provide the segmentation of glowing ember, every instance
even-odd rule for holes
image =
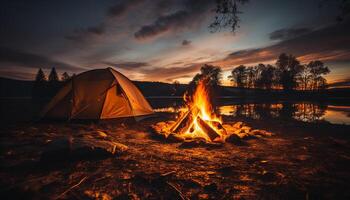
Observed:
[[[221,117],[215,114],[210,98],[208,88],[205,83],[205,79],[199,82],[193,95],[189,98],[185,96],[186,107],[182,109],[182,111],[176,121],[160,122],[152,126],[152,127],[156,133],[167,138],[171,138],[178,141],[184,141],[203,140],[207,143],[219,143],[227,141],[236,142],[244,138],[253,137],[269,136],[272,134],[262,130],[254,130],[240,122],[228,124],[223,124]]]

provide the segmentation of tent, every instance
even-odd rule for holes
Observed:
[[[111,68],[104,69],[98,69],[85,72],[73,77],[70,81],[66,83],[46,106],[42,112],[42,118],[59,119],[108,119],[126,117],[130,117],[147,115],[154,113],[150,105],[136,86],[126,77],[117,71]]]

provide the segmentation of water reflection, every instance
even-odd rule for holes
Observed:
[[[274,118],[291,119],[295,119],[303,121],[310,122],[321,120],[325,113],[327,109],[327,105],[323,105],[310,103],[294,103],[282,102],[284,103],[268,104],[240,104],[225,106],[220,106],[219,110],[222,115],[228,115],[238,117],[246,117],[256,119],[270,119]]]
[[[287,120],[293,119],[308,122],[313,122],[321,120],[327,121],[331,123],[340,124],[350,124],[350,106],[332,106],[323,104],[303,102],[302,103],[284,102],[278,103],[263,103],[241,104],[233,103],[228,105],[224,105],[218,106],[219,113],[222,115],[225,115],[237,117],[246,117],[254,119],[270,119],[277,118]],[[179,112],[181,109],[181,104],[177,104],[176,106],[171,106],[155,109],[156,112]]]

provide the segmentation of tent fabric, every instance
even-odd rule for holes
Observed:
[[[108,119],[124,117],[128,117],[148,115],[153,113],[153,110],[138,88],[126,77],[112,68],[108,68],[104,69],[98,69],[85,72],[74,77],[67,83],[63,87],[47,105],[42,112],[42,117],[46,118],[63,119]]]

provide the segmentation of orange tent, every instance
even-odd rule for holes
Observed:
[[[124,117],[128,117],[148,115],[154,113],[150,105],[136,86],[126,77],[117,71],[111,68],[107,68],[105,69],[98,69],[84,72],[74,77],[64,85],[51,101],[46,106],[42,112],[42,117],[54,119],[108,119]]]

